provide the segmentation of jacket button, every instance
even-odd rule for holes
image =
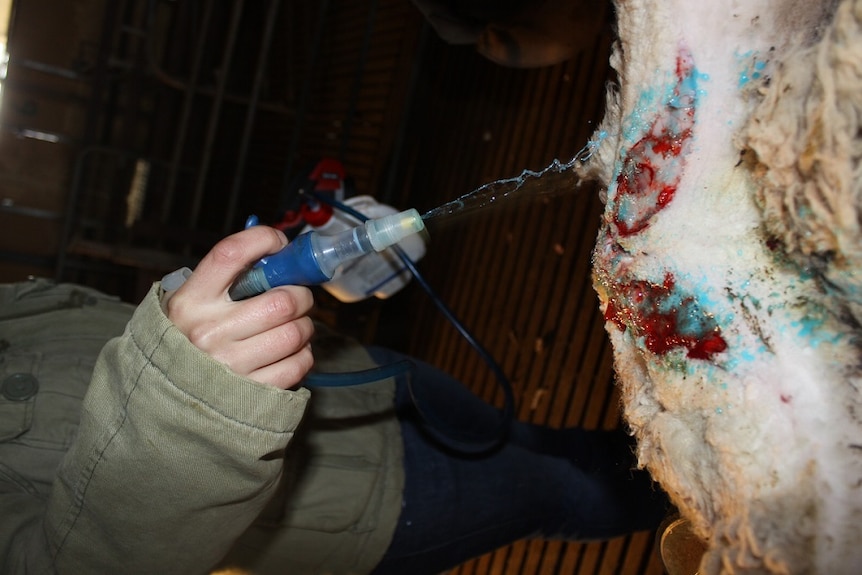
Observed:
[[[24,401],[34,396],[38,390],[38,381],[33,375],[24,373],[15,373],[5,378],[0,386],[0,393],[6,399],[12,401]]]

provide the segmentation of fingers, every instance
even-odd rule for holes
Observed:
[[[233,332],[236,339],[243,339],[251,337],[263,331],[274,328],[284,323],[307,315],[312,309],[314,302],[312,292],[307,287],[299,286],[279,286],[265,293],[241,302],[242,305],[231,306],[234,311],[231,318],[226,323]]]
[[[227,237],[216,244],[197,266],[192,276],[180,289],[194,290],[201,297],[223,296],[240,273],[250,267],[262,257],[278,252],[287,244],[287,239],[281,231],[265,226],[255,226]]]
[[[202,326],[187,336],[192,343],[238,373],[244,375],[295,353],[307,344],[313,334],[313,322],[304,314],[308,311],[298,308],[297,312],[281,316],[273,315],[241,314],[228,320]],[[270,299],[288,299],[289,293],[269,294],[263,295],[281,296]],[[269,306],[257,306],[262,310]],[[296,288],[297,292],[307,288]]]
[[[192,292],[179,294],[167,302],[169,317],[182,329],[187,326],[183,331],[196,346],[209,353],[213,352],[216,347],[230,341],[242,341],[308,314],[313,306],[313,296],[308,288],[300,286],[281,286],[252,298],[238,302],[217,300],[202,314],[203,307]]]
[[[313,365],[313,357],[311,347],[309,342],[313,333],[313,324],[309,318],[302,318],[237,343],[233,347],[223,349],[220,357],[214,357],[229,367],[232,371],[243,374],[256,381],[286,389],[293,387],[301,381]]]
[[[282,286],[250,299],[239,302],[228,302],[220,299],[208,305],[197,300],[194,292],[177,293],[168,303],[169,315],[191,343],[236,373],[264,383],[279,385],[296,385],[310,366],[310,349],[306,349],[313,332],[313,323],[307,315],[313,306],[313,298],[309,288],[298,286]],[[293,374],[303,370],[302,375],[287,382]],[[272,364],[279,364],[256,375],[252,375]]]
[[[307,316],[313,306],[312,292],[307,288],[299,286],[281,286],[244,301],[232,301],[227,292],[238,275],[264,256],[277,252],[287,244],[284,234],[272,228],[256,226],[223,239],[205,256],[189,279],[169,297],[163,298],[162,304],[167,316],[191,343],[238,374],[256,381],[286,389],[299,383],[314,363],[309,343],[313,330],[313,323]]]
[[[252,380],[286,390],[297,386],[313,367],[314,361],[311,346],[307,345],[290,357],[258,369],[247,376]]]

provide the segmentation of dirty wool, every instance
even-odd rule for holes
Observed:
[[[862,212],[860,164],[862,150],[862,0],[753,0],[749,2],[617,1],[617,42],[611,59],[618,76],[609,90],[606,118],[595,134],[591,159],[580,168],[581,174],[604,182],[605,208],[593,256],[593,280],[612,342],[625,419],[638,441],[638,463],[649,470],[709,547],[700,567],[702,573],[862,573]]]

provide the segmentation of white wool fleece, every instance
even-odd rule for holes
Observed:
[[[763,0],[693,3],[680,0],[617,0],[619,38],[611,59],[619,81],[609,92],[607,114],[595,137],[589,162],[577,167],[581,175],[605,182],[605,209],[593,257],[595,285],[611,342],[625,419],[638,440],[639,463],[650,470],[708,545],[700,573],[862,573],[862,359],[860,177],[862,89],[862,0]]]

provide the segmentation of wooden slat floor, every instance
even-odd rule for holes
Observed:
[[[519,419],[554,426],[581,425],[592,428],[612,428],[619,425],[618,395],[613,385],[611,353],[590,279],[590,259],[601,210],[597,187],[586,185],[559,195],[518,194],[462,218],[429,223],[431,234],[430,250],[419,267],[447,304],[500,363],[516,389]],[[568,162],[586,143],[603,113],[611,35],[609,27],[592,49],[564,64],[537,70],[510,70],[485,61],[467,48],[453,48],[436,41],[428,50],[404,150],[408,168],[396,204],[426,210],[462,195],[486,182],[518,175],[523,169],[540,170],[556,159]],[[641,533],[607,542],[583,544],[525,540],[461,566],[452,575],[533,574],[660,574],[664,571],[654,549],[655,533]],[[499,403],[502,399],[491,372],[422,293],[409,296],[407,351],[455,375],[486,400]]]

